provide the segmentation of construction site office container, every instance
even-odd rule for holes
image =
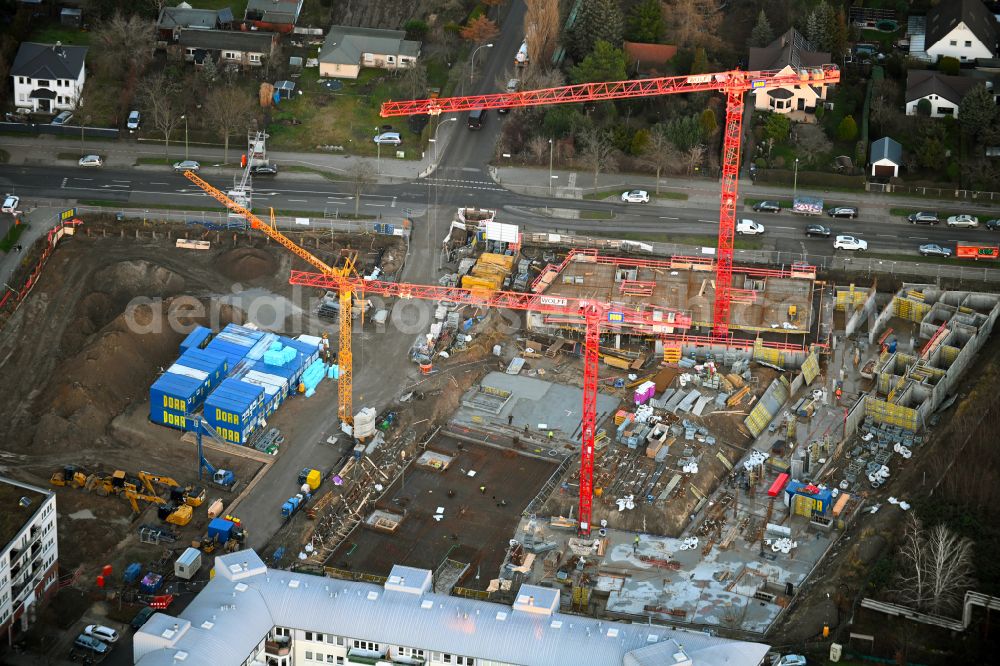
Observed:
[[[188,547],[178,558],[174,564],[175,576],[182,579],[189,580],[196,575],[201,567],[202,561],[201,551],[192,547]]]
[[[206,350],[223,355],[227,361],[228,368],[233,368],[241,362],[245,357],[249,349],[248,347],[236,343],[216,336],[207,345]]]
[[[201,349],[208,341],[212,333],[209,328],[202,326],[198,326],[187,335],[180,345],[180,350],[182,353],[190,349]]]
[[[178,359],[176,363],[181,366],[197,369],[208,373],[207,387],[210,392],[227,376],[229,365],[225,356],[218,353],[195,348],[184,352]]]
[[[186,423],[180,418],[185,414],[194,412],[209,394],[208,387],[208,372],[175,365],[155,381],[150,389],[150,419],[155,423],[183,429],[189,429]]]
[[[235,443],[243,444],[257,425],[264,405],[264,388],[227,377],[205,402],[204,411],[205,419],[219,434],[223,439]]]

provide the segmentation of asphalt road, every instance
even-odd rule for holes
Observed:
[[[614,236],[615,231],[640,240],[651,235],[662,241],[668,234],[714,236],[717,232],[718,209],[714,205],[665,200],[658,203],[634,204],[531,196],[514,193],[496,184],[484,172],[494,139],[486,129],[452,140],[442,165],[458,160],[480,160],[482,168],[442,166],[431,177],[406,183],[371,185],[361,197],[360,210],[363,214],[397,216],[407,207],[416,214],[429,213],[424,226],[425,235],[433,236],[445,229],[452,208],[462,205],[501,209],[504,219],[536,232],[545,230]],[[100,199],[135,208],[143,205],[212,206],[212,200],[184,177],[166,168],[94,169],[58,165],[49,167],[31,166],[0,166],[0,191],[15,193],[26,199]],[[832,240],[804,237],[804,227],[818,221],[832,228],[834,234],[854,235],[868,240],[870,252],[914,254],[921,243],[997,242],[996,236],[984,229],[958,229],[945,226],[914,226],[875,207],[862,206],[862,216],[857,220],[800,217],[784,212],[779,214],[742,212],[738,215],[758,220],[767,230],[761,239],[766,249],[833,255]],[[274,179],[259,180],[254,195],[255,209],[270,207],[288,211],[353,213],[355,203],[350,183],[331,181],[297,173],[283,173]],[[586,211],[608,211],[613,219],[554,218],[545,213],[548,207]],[[231,174],[207,169],[201,175],[221,189],[229,187]]]

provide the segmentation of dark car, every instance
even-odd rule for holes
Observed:
[[[812,225],[808,225],[805,229],[805,234],[809,237],[817,236],[826,238],[830,237],[832,232],[830,228],[822,225],[814,224]]]
[[[1000,219],[992,219],[986,221],[984,225],[985,228],[990,231],[995,231],[1000,230]]]
[[[278,174],[278,165],[271,163],[265,164],[255,165],[251,168],[251,172],[253,175],[266,176],[272,176]]]
[[[839,206],[837,207],[833,207],[827,210],[826,214],[831,217],[837,217],[856,218],[858,215],[858,210],[856,207],[846,206]]]
[[[157,610],[148,606],[141,609],[130,622],[130,626],[136,631],[140,629]]]
[[[936,225],[940,221],[936,213],[930,212],[919,212],[909,215],[907,219],[912,224],[921,224]]]
[[[927,256],[950,257],[952,254],[952,250],[941,246],[937,244],[924,244],[919,246],[919,251],[922,256]]]
[[[757,212],[772,212],[777,213],[781,211],[781,205],[776,201],[772,201],[768,200],[759,202],[753,205],[752,209]]]

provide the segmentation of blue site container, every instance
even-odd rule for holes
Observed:
[[[198,326],[187,335],[180,345],[180,350],[182,353],[191,349],[199,349],[203,348],[213,334],[209,328],[202,326]]]
[[[215,518],[208,524],[207,533],[209,538],[216,538],[220,544],[224,544],[231,538],[233,530],[235,526],[232,521],[222,518]]]
[[[226,378],[206,400],[203,412],[206,420],[219,434],[225,440],[240,444],[245,443],[250,433],[259,422],[259,418],[263,409],[265,392],[262,387],[251,384],[232,378]]]
[[[319,345],[290,338],[280,337],[279,340],[283,345],[293,347],[303,354],[304,358],[301,365],[303,369],[314,361],[319,358]]]
[[[249,348],[232,341],[231,339],[223,338],[220,333],[210,341],[206,347],[207,351],[223,355],[227,360],[228,368],[232,369],[238,365],[245,357]]]
[[[227,357],[217,352],[193,348],[182,354],[177,361],[178,365],[197,369],[208,373],[207,387],[209,392],[216,387],[227,375],[229,367]]]

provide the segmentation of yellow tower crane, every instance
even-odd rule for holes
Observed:
[[[245,218],[253,228],[258,230],[325,274],[339,278],[347,278],[355,273],[355,255],[345,255],[342,266],[333,268],[294,242],[277,229],[272,208],[270,224],[266,223],[249,210],[231,199],[224,193],[207,182],[192,171],[185,171],[184,176],[233,212]],[[352,406],[353,386],[352,369],[353,365],[351,341],[352,337],[352,316],[353,294],[349,283],[338,283],[339,305],[339,327],[340,335],[338,361],[340,372],[338,383],[338,415],[341,421],[348,424],[353,424],[353,411]]]

